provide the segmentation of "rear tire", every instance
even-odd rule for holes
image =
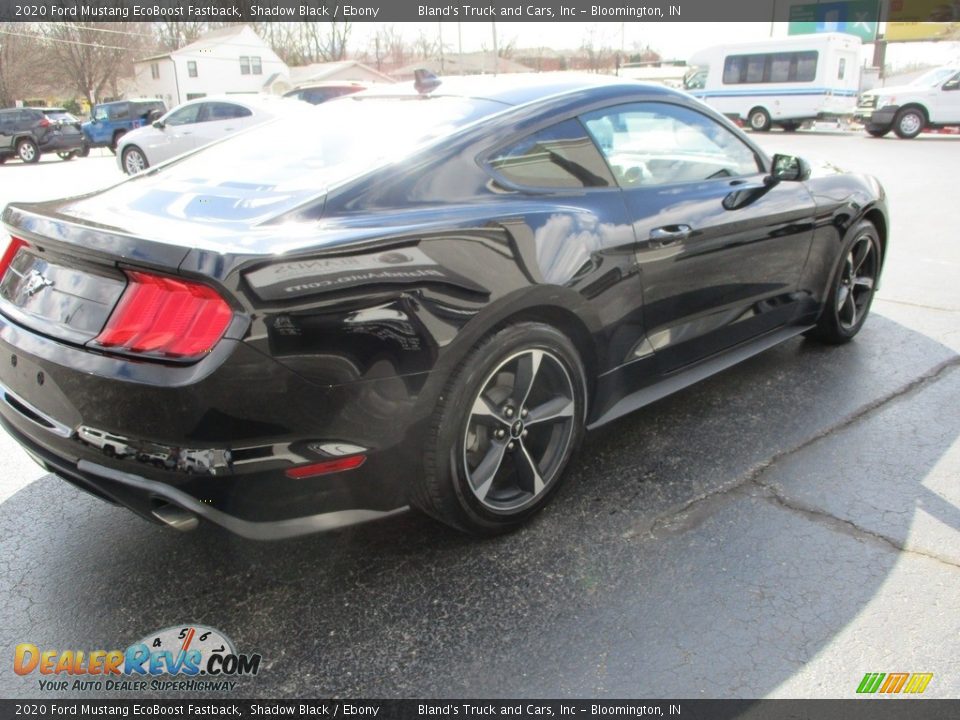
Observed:
[[[923,111],[916,107],[907,107],[898,111],[895,117],[893,125],[894,132],[902,139],[912,139],[918,136],[924,128],[927,122],[926,116]]]
[[[112,153],[116,155],[119,143],[122,138],[126,133],[125,131],[117,131],[113,136],[109,148]]]
[[[85,157],[89,156],[90,150],[90,146],[84,143],[79,150],[75,151],[75,155],[78,157]]]
[[[22,162],[28,164],[34,164],[40,161],[40,153],[37,145],[32,139],[26,138],[19,141],[17,145],[17,155]]]
[[[870,221],[862,221],[855,229],[841,256],[840,265],[830,289],[827,301],[816,326],[807,332],[807,336],[827,344],[837,345],[849,342],[861,329],[869,312],[882,264],[881,246],[876,228]]]
[[[796,132],[800,128],[800,123],[792,122],[785,122],[781,124],[783,132],[790,133]]]
[[[891,128],[881,129],[883,128],[873,128],[867,127],[866,132],[873,137],[879,138],[885,136],[889,133]]]
[[[68,151],[64,152],[58,152],[57,154],[62,160],[67,161],[72,160],[75,155],[75,151]]]
[[[582,438],[586,405],[586,378],[583,364],[573,343],[557,329],[541,323],[525,322],[506,327],[486,337],[467,357],[451,377],[431,419],[423,451],[423,472],[412,486],[411,503],[433,517],[459,530],[489,536],[514,529],[545,506],[559,486],[566,466]]]
[[[771,118],[767,110],[761,107],[758,107],[751,110],[748,116],[748,124],[752,131],[763,132],[770,130],[771,124]]]

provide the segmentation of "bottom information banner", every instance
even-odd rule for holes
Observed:
[[[466,720],[476,718],[638,718],[665,717],[689,720],[803,720],[935,720],[960,718],[960,700],[904,698],[864,699],[833,700],[506,700],[231,700],[0,700],[0,718],[86,718],[111,716],[153,718],[176,717],[298,717],[402,719],[419,718],[454,718]]]

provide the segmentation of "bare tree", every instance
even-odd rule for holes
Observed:
[[[178,49],[195,41],[208,30],[208,23],[199,21],[195,22],[171,21],[160,21],[153,23],[156,32],[158,44],[161,49],[170,51]]]
[[[64,22],[42,24],[41,31],[46,43],[44,50],[49,59],[49,72],[65,86],[85,98],[92,105],[110,93],[117,95],[117,79],[131,68],[136,55],[142,54],[145,40],[152,47],[150,28],[147,24],[133,23],[120,24],[105,22]]]
[[[0,107],[13,106],[17,100],[22,100],[36,95],[38,75],[42,74],[41,68],[45,59],[43,43],[37,36],[39,29],[37,25],[28,23],[4,23],[2,27],[3,32],[0,36]]]

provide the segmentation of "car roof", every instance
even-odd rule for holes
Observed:
[[[586,91],[621,87],[626,90],[643,90],[652,94],[683,95],[679,92],[661,85],[640,82],[613,76],[594,74],[557,72],[553,73],[522,73],[503,75],[457,76],[438,77],[439,86],[424,94],[433,97],[463,97],[489,100],[508,105],[521,105],[548,97]],[[399,83],[395,85],[376,86],[350,97],[381,97],[414,96],[419,94],[414,83]]]

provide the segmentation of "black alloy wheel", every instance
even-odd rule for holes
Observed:
[[[432,516],[452,526],[479,534],[493,534],[514,528],[545,505],[560,484],[564,469],[582,438],[586,403],[585,370],[573,342],[557,329],[541,323],[525,322],[507,327],[487,337],[471,352],[453,375],[434,413],[423,457],[424,472],[413,485],[412,503]]]

